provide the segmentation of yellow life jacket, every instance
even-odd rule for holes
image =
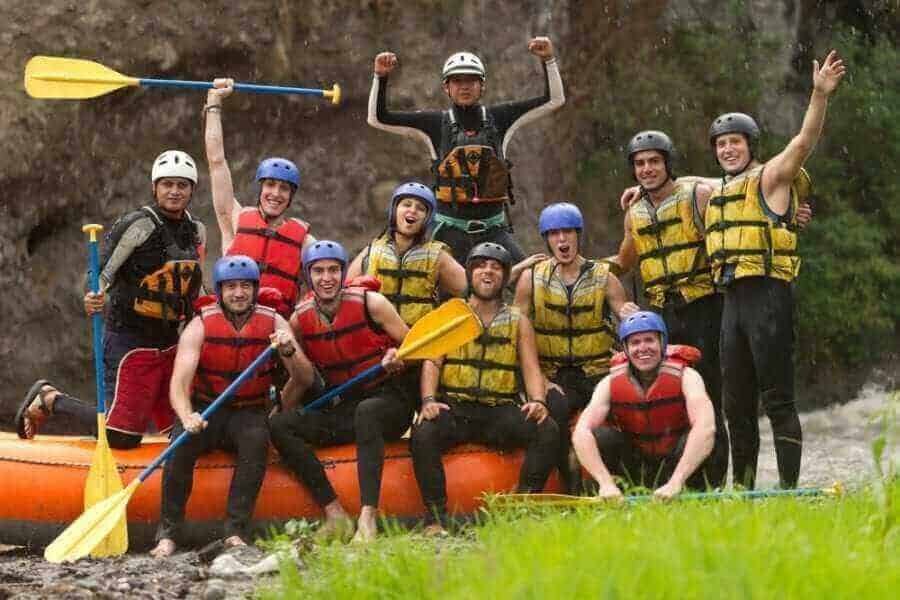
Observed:
[[[614,340],[612,328],[606,317],[606,295],[609,267],[606,263],[590,261],[585,262],[570,294],[557,272],[558,262],[552,258],[535,265],[532,270],[533,321],[541,370],[549,378],[554,378],[561,367],[580,367],[588,377],[598,377],[608,373]]]
[[[801,169],[791,185],[789,209],[783,218],[773,214],[765,204],[761,189],[762,165],[723,182],[710,200],[706,213],[706,245],[716,284],[726,285],[735,279],[751,276],[766,276],[791,282],[799,273],[800,259],[797,253],[797,227],[796,214],[799,204],[810,195],[811,181],[806,171]]]
[[[630,208],[630,227],[639,259],[640,271],[647,297],[651,305],[662,308],[665,304],[667,295],[678,294],[687,303],[715,292],[703,234],[703,218],[696,209],[695,195],[696,185],[676,182],[674,192],[656,208],[645,196]]]
[[[365,261],[365,274],[375,276],[381,283],[380,292],[393,304],[404,321],[410,327],[437,305],[437,296],[438,270],[440,251],[446,247],[442,242],[430,241],[411,248],[399,258],[389,233],[374,240],[369,246]]]
[[[518,402],[519,385],[518,381],[519,369],[517,348],[520,313],[517,307],[504,305],[478,338],[446,355],[442,368],[439,385],[439,393],[443,399],[458,402],[476,402],[492,406]]]

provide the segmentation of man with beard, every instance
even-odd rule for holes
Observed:
[[[525,459],[521,469],[518,490],[522,492],[542,491],[556,459],[560,437],[557,424],[548,413],[545,385],[539,366],[533,329],[528,319],[517,307],[504,304],[501,295],[510,273],[512,259],[504,247],[486,241],[472,249],[466,262],[466,271],[469,282],[468,303],[484,325],[483,333],[473,341],[437,360],[425,360],[422,369],[422,405],[418,423],[413,429],[411,445],[415,473],[427,512],[426,534],[443,534],[447,518],[446,482],[441,455],[453,445],[473,441],[500,448],[526,448]],[[520,398],[520,376],[524,381],[525,401]]]
[[[695,366],[706,384],[716,417],[716,445],[704,472],[710,477],[709,486],[720,487],[726,482],[728,462],[728,438],[722,406],[719,342],[723,298],[715,290],[705,245],[703,219],[713,189],[707,184],[675,177],[673,165],[675,150],[670,137],[662,131],[648,130],[633,135],[627,146],[627,161],[633,177],[639,184],[640,198],[629,207],[624,220],[624,236],[617,256],[613,258],[622,273],[628,273],[637,263],[645,294],[651,309],[664,317],[672,343],[694,346],[700,350],[701,357]]]
[[[586,406],[596,385],[609,371],[609,363],[615,338],[609,319],[612,313],[621,319],[640,309],[628,300],[623,287],[617,277],[610,272],[608,263],[586,259],[580,253],[584,222],[581,212],[574,204],[556,203],[545,207],[539,218],[539,229],[552,257],[525,271],[517,284],[515,301],[520,310],[531,317],[534,328],[541,371],[548,380],[547,398],[550,412],[560,428],[559,469],[565,484],[572,492],[578,492],[580,480],[569,460],[570,438],[568,425],[570,416]]]
[[[720,115],[710,126],[709,140],[718,163],[724,172],[721,182],[716,186],[705,215],[706,242],[715,284],[725,290],[721,335],[722,372],[726,414],[731,435],[734,481],[751,489],[755,484],[759,448],[758,407],[761,401],[772,426],[781,488],[794,488],[798,483],[802,452],[802,431],[794,399],[793,346],[793,282],[799,273],[800,259],[797,253],[797,212],[799,202],[809,194],[810,182],[803,166],[822,133],[828,100],[846,73],[842,62],[832,50],[821,65],[813,60],[813,91],[800,131],[779,154],[762,164],[754,155],[759,129],[755,121],[743,112]]]
[[[302,270],[301,259],[302,251],[314,242],[315,238],[308,233],[309,225],[300,219],[285,216],[300,183],[300,174],[295,164],[289,160],[277,157],[266,158],[258,165],[255,178],[260,187],[256,207],[243,207],[235,197],[231,174],[225,155],[221,114],[224,100],[233,92],[233,79],[215,79],[214,88],[209,90],[204,113],[206,118],[205,141],[210,174],[213,202],[221,234],[223,255],[236,254],[248,255],[258,263],[261,273],[260,286],[278,289],[288,308],[292,309],[299,298]]]
[[[150,553],[157,558],[170,556],[175,550],[192,486],[194,466],[199,456],[219,447],[236,452],[235,468],[229,491],[224,540],[226,547],[245,545],[253,509],[265,474],[269,438],[266,414],[266,402],[271,379],[272,362],[262,366],[239,388],[227,403],[205,420],[199,415],[272,343],[276,343],[284,365],[298,385],[308,385],[313,379],[312,366],[296,343],[287,322],[273,310],[257,304],[260,274],[256,264],[249,256],[234,255],[218,259],[212,274],[218,303],[204,307],[185,329],[178,344],[170,391],[173,407],[180,421],[172,431],[173,440],[185,430],[192,434],[171,456],[164,466],[161,515],[157,536],[158,544]]]
[[[448,110],[395,111],[387,109],[387,92],[388,78],[398,65],[397,55],[385,51],[375,56],[373,81],[369,100],[368,123],[374,127],[424,142],[429,149],[438,201],[434,239],[448,243],[457,262],[463,263],[472,247],[483,241],[491,241],[508,248],[515,263],[524,259],[524,254],[512,236],[512,229],[506,214],[506,204],[512,202],[512,186],[506,153],[509,142],[520,127],[561,107],[565,101],[562,84],[551,41],[545,37],[536,37],[529,41],[528,50],[543,61],[545,94],[531,99],[486,106],[479,103],[486,84],[486,70],[480,58],[469,52],[459,52],[448,58],[442,71],[443,89],[452,103]]]
[[[172,427],[173,415],[169,401],[169,384],[180,325],[193,314],[192,302],[197,298],[201,284],[200,263],[205,253],[206,231],[202,223],[193,219],[187,209],[197,185],[197,169],[192,158],[180,150],[167,150],[154,159],[151,174],[153,204],[127,214],[116,221],[106,235],[100,262],[100,293],[88,292],[83,300],[87,316],[108,311],[103,334],[108,440],[110,447],[124,449],[138,447],[151,419],[157,431],[164,432]],[[46,379],[38,379],[27,392],[15,420],[19,437],[31,439],[47,419],[54,415],[63,417],[86,434],[97,436],[97,407],[67,395]]]
[[[704,489],[706,478],[700,466],[713,449],[715,433],[715,417],[700,374],[688,366],[698,355],[697,349],[686,346],[667,347],[666,324],[656,312],[640,311],[624,319],[619,328],[619,337],[625,345],[625,353],[614,356],[611,373],[598,384],[590,403],[580,417],[573,434],[573,444],[581,464],[599,484],[598,496],[621,502],[622,494],[611,474],[627,478],[634,484],[654,487],[664,482],[653,494],[660,499],[671,499],[685,488]]]
[[[288,384],[285,388],[282,411],[270,420],[272,439],[284,462],[308,488],[325,513],[324,533],[341,536],[352,531],[352,523],[337,497],[321,463],[312,450],[314,446],[326,446],[356,442],[358,474],[362,508],[354,541],[371,541],[376,534],[385,440],[399,440],[411,424],[415,399],[401,383],[382,378],[360,384],[320,411],[308,412],[297,408],[298,401],[311,387]],[[410,329],[385,297],[364,287],[344,287],[348,261],[345,249],[335,241],[319,240],[304,250],[303,262],[307,285],[313,293],[300,303],[291,318],[292,328],[310,360],[322,376],[327,387],[336,387],[381,361],[389,375],[403,369],[403,362],[396,359],[396,346],[401,344]]]

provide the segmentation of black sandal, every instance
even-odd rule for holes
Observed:
[[[25,427],[25,421],[27,417],[29,408],[36,398],[40,401],[39,408],[46,418],[53,414],[52,410],[46,404],[45,397],[48,392],[42,392],[42,388],[48,385],[56,389],[50,381],[42,379],[40,379],[32,384],[27,393],[19,408],[15,418],[15,423],[18,436],[22,439],[31,439],[26,436]]]

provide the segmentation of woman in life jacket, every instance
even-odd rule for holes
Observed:
[[[690,365],[699,358],[699,352],[694,347],[669,345],[666,325],[657,313],[641,311],[628,316],[620,324],[618,333],[626,351],[613,357],[611,373],[598,384],[591,402],[582,414],[573,434],[573,444],[581,464],[598,483],[600,497],[620,501],[622,494],[612,476],[619,476],[639,485],[659,486],[653,494],[662,499],[672,498],[684,488],[705,488],[707,479],[701,465],[713,449],[715,434],[715,415],[701,377]]]
[[[391,302],[409,327],[438,305],[438,296],[462,296],[467,288],[465,270],[452,256],[445,244],[429,239],[436,206],[435,196],[431,189],[420,183],[407,181],[394,190],[388,210],[387,228],[354,258],[349,267],[347,276],[350,281],[361,275],[373,275],[380,283],[379,292]]]

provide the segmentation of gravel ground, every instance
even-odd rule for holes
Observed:
[[[236,560],[218,558],[211,564],[204,562],[198,552],[185,552],[160,561],[141,553],[108,560],[84,560],[72,565],[51,565],[38,556],[24,554],[21,548],[0,546],[0,600],[7,598],[26,599],[53,598],[94,599],[133,598],[162,599],[175,598],[208,600],[249,597],[257,586],[266,584],[274,575],[252,575],[234,572],[237,568],[258,564],[265,554],[256,548],[236,549],[227,553]],[[802,415],[804,431],[804,461],[800,484],[804,486],[824,486],[840,481],[851,487],[860,484],[873,473],[872,443],[881,430],[876,417],[885,412],[889,395],[882,389],[870,387],[862,391],[859,398],[848,403]],[[759,487],[771,487],[777,483],[777,472],[771,434],[767,419],[763,418],[760,424],[762,441],[758,477]],[[887,456],[891,457],[895,465],[900,464],[900,436],[895,409]]]

